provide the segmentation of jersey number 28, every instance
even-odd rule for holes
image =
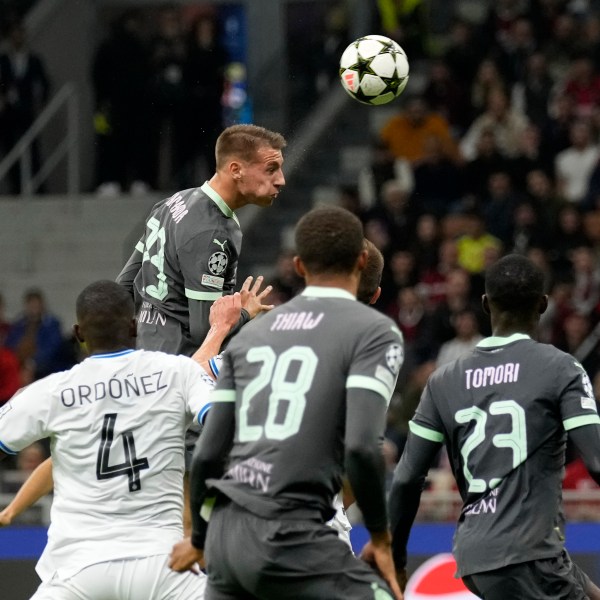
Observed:
[[[274,440],[283,440],[299,432],[306,405],[306,394],[311,388],[319,359],[310,347],[302,346],[291,347],[278,356],[270,346],[262,346],[250,349],[246,355],[246,360],[251,363],[262,363],[259,373],[246,387],[243,391],[238,424],[238,438],[241,443],[255,441],[263,437]],[[271,389],[268,399],[267,417],[264,424],[249,424],[249,412],[256,395],[270,385]],[[279,420],[281,403],[285,403],[285,416]],[[292,363],[296,363],[293,379],[288,379]]]

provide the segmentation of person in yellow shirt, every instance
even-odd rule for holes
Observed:
[[[478,274],[483,272],[486,266],[488,254],[492,254],[496,256],[501,252],[502,244],[500,240],[486,231],[483,217],[479,214],[474,212],[466,215],[465,224],[465,233],[457,239],[458,261],[459,265],[471,274]]]

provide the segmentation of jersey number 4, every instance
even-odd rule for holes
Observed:
[[[125,459],[124,462],[113,465],[109,465],[109,456],[114,436],[114,430],[117,417],[117,414],[105,414],[101,435],[101,440],[97,458],[96,473],[98,481],[126,475],[128,478],[129,492],[141,490],[140,471],[149,468],[149,464],[147,458],[138,458],[136,455],[135,443],[132,431],[126,431],[121,434],[123,442]]]

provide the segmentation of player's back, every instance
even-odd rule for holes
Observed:
[[[169,552],[170,545],[182,536],[182,491],[184,460],[184,432],[202,402],[206,402],[209,386],[202,381],[201,370],[191,359],[152,352],[127,350],[120,353],[92,356],[70,370],[52,375],[31,385],[13,400],[16,409],[21,402],[39,399],[39,410],[22,426],[27,435],[50,436],[55,489],[46,559],[70,567],[95,561],[140,555],[141,549],[148,554]],[[53,570],[43,559],[39,568]]]
[[[299,518],[319,514],[328,518],[332,516],[331,499],[339,491],[343,472],[346,401],[346,388],[361,387],[377,391],[387,400],[391,394],[402,357],[401,339],[391,320],[372,309],[357,302],[349,293],[333,288],[312,288],[245,327],[232,341],[227,350],[217,386],[219,397],[236,398],[236,433],[228,471],[223,480],[212,483],[240,505],[264,517]]]
[[[496,568],[512,563],[557,555],[557,550],[562,544],[561,479],[565,456],[566,430],[597,418],[591,386],[584,370],[573,358],[550,345],[540,344],[523,335],[518,334],[508,338],[487,338],[470,354],[436,371],[431,377],[411,426],[418,435],[444,437],[464,504],[455,540],[455,552],[461,575]]]

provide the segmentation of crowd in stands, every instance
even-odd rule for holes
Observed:
[[[405,47],[410,60],[421,59],[428,76],[419,90],[408,89],[396,103],[398,110],[372,141],[372,160],[343,191],[343,204],[361,216],[367,237],[384,253],[385,263],[381,297],[374,307],[394,319],[405,336],[405,359],[389,414],[386,454],[392,467],[402,450],[412,415],[428,376],[437,367],[468,351],[492,331],[481,307],[485,269],[505,253],[516,252],[529,256],[546,272],[549,309],[542,318],[539,339],[572,354],[584,365],[600,400],[600,26],[600,2],[566,0],[495,0],[482,20],[455,19],[443,41],[433,48],[418,8],[426,2],[412,2],[413,12],[401,12],[402,2],[381,2],[380,27]],[[174,10],[163,12],[156,37],[147,40],[140,32],[139,12],[126,12],[98,51],[93,68],[97,102],[96,131],[101,141],[98,184],[101,191],[113,191],[103,184],[157,186],[158,163],[164,168],[163,178],[197,179],[194,163],[212,145],[222,123],[215,114],[194,126],[209,133],[190,137],[189,116],[199,105],[216,107],[222,90],[222,54],[213,48],[215,22],[203,15],[186,31]],[[3,329],[2,368],[17,368],[28,377],[26,354],[41,369],[44,362],[37,353],[33,326],[25,319]],[[160,142],[148,143],[146,122],[158,114],[145,114],[123,94],[124,86],[137,87],[135,94],[154,93],[155,107],[178,151],[168,165],[160,160]],[[293,250],[283,249],[274,268],[272,301],[279,304],[297,294],[302,285],[293,268]],[[333,11],[327,28],[332,57],[345,44],[339,12]],[[586,488],[594,485],[576,460],[566,478],[568,488]],[[209,76],[200,83],[190,76],[209,53],[212,59]],[[323,73],[310,73],[318,89]],[[139,149],[154,149],[150,157]]]
[[[382,252],[386,258],[381,297],[375,307],[394,319],[405,336],[406,357],[390,412],[388,436],[396,460],[401,453],[411,418],[428,375],[440,365],[473,348],[482,337],[492,332],[480,304],[486,268],[505,253],[517,252],[531,257],[546,273],[550,306],[541,323],[540,339],[572,354],[585,366],[600,396],[600,95],[600,13],[596,4],[554,0],[499,0],[491,4],[486,17],[476,22],[458,18],[437,51],[428,51],[427,32],[419,33],[417,14],[403,15],[397,1],[397,27],[386,30],[401,44],[413,47],[427,74],[423,86],[413,91],[410,85],[397,103],[398,111],[383,126],[372,143],[372,160],[358,175],[355,185],[345,185],[339,200],[362,218],[366,235]],[[273,283],[284,299],[296,290],[283,253]],[[575,462],[566,480],[569,488],[596,487]]]

